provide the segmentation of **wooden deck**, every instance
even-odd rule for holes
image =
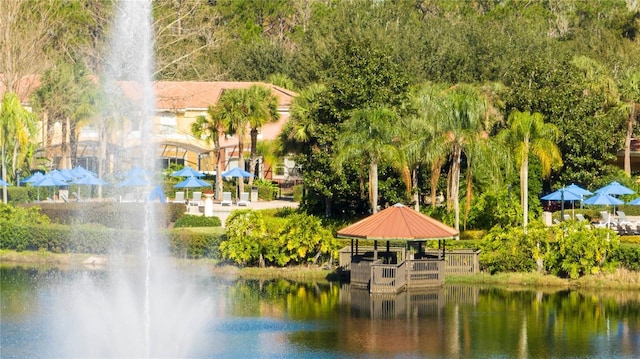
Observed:
[[[404,250],[400,251],[375,259],[370,255],[370,248],[363,248],[365,254],[354,255],[349,262],[343,255],[345,250],[341,251],[340,266],[350,274],[350,283],[357,287],[369,288],[371,293],[397,293],[406,289],[415,288],[430,288],[444,285],[445,274],[454,275],[461,275],[479,273],[479,250],[460,250],[446,251],[443,261],[440,251],[428,251],[422,254],[422,258],[412,259],[404,259],[408,256]]]
[[[444,283],[444,261],[439,259],[428,259],[406,260],[398,264],[385,264],[381,259],[373,260],[365,257],[363,258],[355,258],[351,263],[351,275],[350,279],[352,285],[362,287],[368,287],[371,293],[397,293],[409,288],[429,288],[442,286]]]

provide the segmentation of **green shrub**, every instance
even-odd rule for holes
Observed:
[[[221,242],[227,238],[222,228],[204,231],[195,231],[185,228],[181,228],[170,231],[170,249],[173,256],[184,258],[191,258],[196,259],[203,258],[222,259],[219,247]]]
[[[269,201],[274,199],[277,196],[279,189],[278,185],[268,180],[258,178],[253,182],[253,186],[257,187],[258,191],[258,198]]]
[[[145,226],[145,212],[147,208],[145,203],[90,202],[71,202],[67,203],[40,203],[22,204],[21,207],[26,208],[38,207],[43,214],[50,218],[53,223],[76,225],[88,223],[100,224],[112,228],[121,229],[142,230]],[[168,204],[156,203],[150,203],[152,209],[151,213],[155,220],[155,224],[168,229],[170,223],[176,220],[180,216],[184,214],[185,206],[181,204],[167,203]]]
[[[176,221],[174,226],[175,228],[188,227],[221,227],[221,221],[219,217],[209,217],[190,215],[183,215]]]
[[[294,185],[292,189],[293,193],[293,200],[296,202],[300,202],[302,201],[303,191],[303,185],[299,184],[301,185]]]
[[[95,225],[70,226],[55,224],[28,225],[22,224],[0,226],[0,249],[8,249],[20,251],[27,250],[45,250],[57,253],[85,253],[104,254],[114,249],[124,253],[130,253],[140,247],[145,232],[126,230],[117,230]]]
[[[640,245],[623,243],[615,250],[614,250],[611,256],[611,260],[617,262],[621,266],[627,269],[634,271],[640,271]]]

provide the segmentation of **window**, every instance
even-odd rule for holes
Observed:
[[[168,112],[164,112],[160,114],[160,133],[163,135],[171,135],[177,133],[177,118],[176,114]]]

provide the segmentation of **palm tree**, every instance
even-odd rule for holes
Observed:
[[[277,98],[271,92],[271,90],[262,86],[254,85],[247,90],[248,94],[248,101],[250,105],[247,115],[250,128],[251,149],[250,154],[250,172],[254,175],[248,179],[251,186],[256,173],[257,155],[257,138],[259,129],[266,123],[278,121],[279,117],[277,109]]]
[[[441,114],[443,107],[443,95],[446,89],[445,85],[426,83],[419,86],[415,92],[410,95],[411,102],[417,113],[416,119],[409,119],[403,126],[403,131],[407,131],[410,138],[405,148],[408,162],[410,166],[414,197],[416,211],[419,207],[417,189],[418,185],[417,180],[418,166],[427,165],[430,169],[431,204],[436,207],[437,186],[442,166],[447,156],[447,152],[440,122]]]
[[[335,165],[339,170],[347,160],[362,160],[369,164],[369,199],[372,213],[376,213],[378,205],[378,165],[387,159],[391,163],[397,163],[400,156],[398,137],[397,115],[392,109],[385,107],[378,108],[368,108],[355,110],[349,118],[342,125],[342,133],[339,137],[336,145],[338,153],[335,159]]]
[[[247,115],[249,111],[248,91],[245,89],[231,89],[224,91],[215,107],[214,111],[216,115],[224,125],[227,134],[234,135],[238,137],[238,147],[239,157],[238,164],[240,168],[244,169],[244,143],[249,119]],[[240,193],[244,192],[244,182],[240,179],[239,184]]]
[[[202,116],[198,117],[191,127],[192,134],[197,138],[204,139],[208,146],[212,141],[216,152],[216,199],[220,199],[223,188],[222,177],[218,174],[222,173],[222,150],[220,144],[221,138],[224,134],[224,121],[220,116],[215,106],[209,106],[208,111],[208,117]]]
[[[516,110],[509,115],[508,122],[508,128],[499,133],[499,138],[511,149],[520,172],[521,203],[523,212],[523,227],[526,228],[528,221],[528,168],[530,155],[535,155],[540,161],[542,168],[542,176],[547,177],[550,175],[552,167],[561,166],[562,162],[560,151],[556,144],[559,135],[559,131],[555,125],[549,123],[545,123],[542,114],[538,113],[522,112]]]
[[[27,154],[27,150],[30,137],[34,135],[36,131],[36,120],[35,116],[23,108],[17,95],[13,92],[5,92],[0,108],[0,133],[2,176],[2,181],[7,181],[7,150],[14,152],[11,158],[11,169],[14,174],[19,165],[25,158]],[[6,186],[3,186],[3,202],[7,204],[7,195]]]
[[[482,93],[474,86],[467,84],[461,84],[448,89],[444,95],[442,112],[440,113],[442,126],[440,130],[446,144],[451,159],[449,194],[449,201],[453,202],[455,221],[455,228],[459,230],[460,217],[459,198],[459,187],[462,155],[465,151],[469,151],[471,145],[480,138],[485,135],[489,129],[484,128],[487,105]]]
[[[633,136],[635,126],[638,116],[640,116],[640,71],[633,72],[627,72],[620,86],[620,90],[622,103],[620,107],[627,119],[627,128],[625,136],[624,155],[624,169],[627,174],[631,176],[631,165],[630,161],[631,145],[631,140]]]

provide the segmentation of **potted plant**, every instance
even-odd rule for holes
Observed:
[[[207,189],[202,192],[206,199],[207,198],[213,198],[213,197],[215,193],[212,189]]]

